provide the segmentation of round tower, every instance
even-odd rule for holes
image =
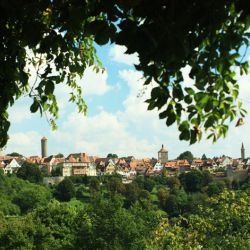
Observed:
[[[41,152],[42,158],[47,157],[47,140],[49,140],[45,137],[44,136],[41,140]]]
[[[168,161],[168,150],[164,148],[164,145],[161,146],[163,147],[159,150],[158,155],[158,160],[159,162],[164,164],[165,163]]]
[[[241,159],[244,160],[245,158],[245,149],[243,144],[242,142],[241,153]]]

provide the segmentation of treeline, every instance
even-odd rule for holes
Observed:
[[[177,177],[157,176],[137,176],[133,183],[123,184],[120,176],[110,176],[90,177],[84,176],[66,178],[58,185],[47,187],[43,185],[40,178],[34,178],[41,175],[35,170],[29,177],[23,169],[16,175],[5,176],[0,172],[0,249],[154,249],[217,249],[250,249],[250,195],[250,178],[243,183],[216,180],[207,172],[193,171],[181,174]]]

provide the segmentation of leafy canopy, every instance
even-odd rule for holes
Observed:
[[[189,151],[186,151],[182,153],[176,158],[180,160],[185,160],[192,161],[194,158],[193,154]]]
[[[139,53],[139,63],[135,67],[143,72],[146,86],[153,81],[158,85],[151,91],[151,98],[147,100],[149,110],[158,108],[160,119],[165,119],[167,126],[177,123],[180,134],[179,138],[194,143],[201,138],[204,132],[215,141],[221,136],[226,136],[229,123],[238,117],[237,125],[241,125],[246,112],[237,100],[239,89],[236,79],[236,70],[242,74],[248,72],[248,62],[242,53],[249,45],[250,7],[247,1],[241,0],[201,1],[197,0],[191,1],[186,0],[176,1],[163,0],[155,1],[142,0],[126,1],[118,0],[102,1],[98,0],[86,1],[74,0],[56,1],[22,0],[18,1],[2,0],[0,7],[1,12],[0,23],[0,62],[1,66],[0,73],[0,147],[5,145],[8,138],[7,134],[10,124],[7,110],[20,96],[27,95],[34,100],[30,108],[31,112],[45,112],[52,126],[56,127],[55,120],[58,116],[58,107],[54,90],[60,84],[66,84],[71,88],[70,101],[76,103],[80,112],[87,112],[87,107],[82,97],[82,91],[76,82],[76,75],[82,76],[86,68],[92,65],[97,70],[101,67],[93,43],[103,45],[112,42],[127,46],[127,53]],[[189,76],[194,83],[183,83],[183,70],[186,66],[190,68]],[[37,78],[31,83],[31,66],[35,68]]]

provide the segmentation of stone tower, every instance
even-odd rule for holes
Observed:
[[[41,152],[42,158],[47,157],[47,138],[45,137],[44,136],[41,140]]]
[[[158,160],[159,162],[164,164],[165,163],[168,161],[168,153],[167,148],[166,150],[162,144],[162,148],[159,150],[158,155]]]
[[[241,159],[245,159],[245,149],[243,144],[242,142],[241,153]]]

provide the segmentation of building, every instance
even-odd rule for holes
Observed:
[[[158,161],[163,164],[165,164],[168,160],[168,153],[167,149],[164,148],[164,145],[161,146],[163,147],[159,150],[158,155]]]
[[[153,166],[153,171],[154,171],[158,172],[163,170],[163,167],[161,163],[160,162],[156,162]]]
[[[4,160],[1,162],[1,167],[3,170],[5,175],[6,174],[11,174],[16,173],[21,166],[16,160],[17,159],[12,158],[14,159]]]
[[[108,159],[108,160],[105,165],[105,174],[107,174],[111,175],[115,173],[116,167],[116,166],[113,160],[112,159]]]
[[[96,171],[96,167],[94,163],[88,162],[62,162],[64,163],[59,163],[57,166],[62,168],[62,175],[63,177],[68,176],[85,176],[83,175],[91,176],[95,176],[97,175]]]
[[[241,159],[244,160],[245,158],[245,149],[243,144],[242,142],[241,153]]]
[[[47,156],[47,140],[49,140],[45,137],[44,136],[41,140],[41,154],[42,158],[48,157]]]

